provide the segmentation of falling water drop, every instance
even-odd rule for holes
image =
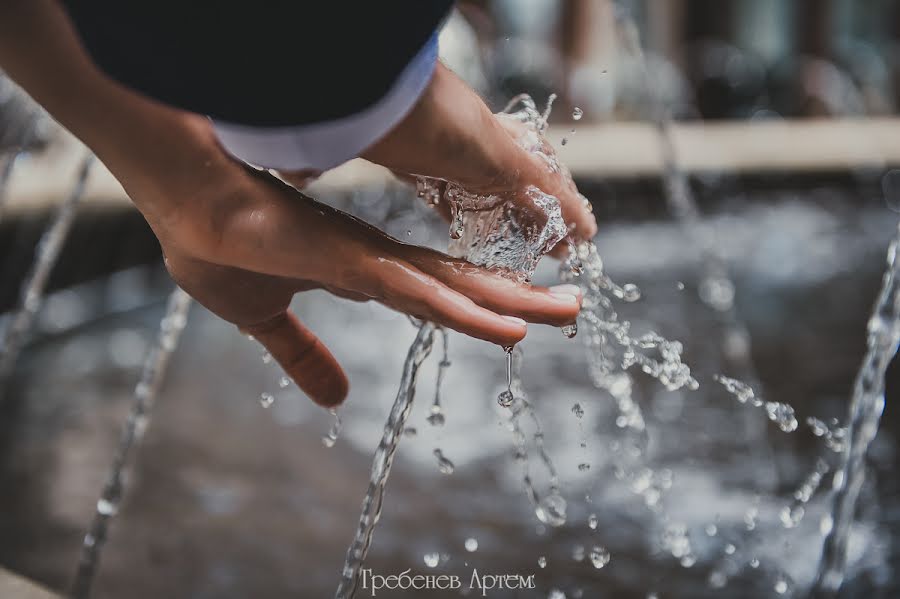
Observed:
[[[789,590],[789,585],[787,581],[783,577],[779,577],[779,578],[775,583],[774,588],[775,592],[781,595],[785,594]]]
[[[564,525],[566,521],[567,504],[564,498],[554,491],[538,502],[535,511],[537,518],[543,523],[555,527],[559,527]]]
[[[275,399],[273,395],[267,392],[262,392],[259,399],[260,405],[264,408],[269,408],[273,403]]]
[[[431,408],[430,413],[426,420],[430,425],[435,426],[440,426],[444,425],[445,421],[445,417],[442,408],[438,405],[433,405]]]
[[[575,403],[572,407],[571,412],[579,419],[581,419],[584,415],[584,410],[580,404],[581,403]]]
[[[111,516],[115,515],[118,511],[118,507],[115,503],[104,498],[100,498],[97,502],[96,506],[96,510],[98,514],[105,516]]]
[[[588,525],[590,529],[595,530],[597,529],[598,525],[598,519],[597,515],[592,513],[589,517],[588,520]]]
[[[271,354],[267,351],[265,351],[265,352],[261,354],[261,359],[264,364],[269,364],[272,362],[273,358]]]
[[[622,286],[623,296],[624,301],[632,303],[638,301],[641,297],[641,290],[635,284],[631,283],[627,283]]]
[[[590,468],[590,464],[588,463],[579,463],[578,466],[578,470],[582,472],[588,471]]]
[[[734,554],[736,550],[736,546],[730,543],[725,546],[724,551],[725,555],[732,555]]]
[[[326,435],[322,436],[322,443],[328,448],[334,447],[339,437],[342,427],[342,421],[336,408],[332,408],[330,411],[334,419],[332,425]]]
[[[716,536],[717,532],[717,526],[714,524],[709,524],[705,527],[705,531],[707,535],[707,536],[712,537]]]
[[[452,474],[455,469],[454,465],[450,460],[445,457],[440,449],[436,448],[433,452],[434,456],[437,458],[438,466],[439,471],[443,474],[448,475]]]
[[[411,230],[407,230],[406,234],[408,235],[406,236],[410,236],[412,235],[412,231]]]
[[[572,114],[572,119],[576,121],[580,120],[583,116],[583,111],[580,107],[575,107]]]
[[[430,568],[436,568],[440,561],[440,554],[437,552],[431,552],[423,555],[423,560],[426,566]]]
[[[601,546],[594,546],[590,553],[590,559],[595,569],[601,569],[610,562],[611,558],[610,552],[605,548]]]
[[[574,338],[577,334],[578,329],[577,326],[577,322],[573,322],[572,324],[566,325],[561,328],[562,333],[568,338]]]
[[[279,381],[279,387],[283,389],[288,387],[289,386],[291,382],[289,378],[285,376],[282,376]]]
[[[545,556],[540,556],[537,561],[538,564],[541,569],[545,568],[547,564],[547,560]]]
[[[506,355],[506,367],[507,389],[500,393],[498,397],[498,403],[501,407],[508,408],[513,404],[514,396],[512,392],[512,378],[513,352],[514,346],[508,346],[504,348]]]
[[[565,137],[563,137],[560,142],[560,143],[562,146],[566,146],[568,142],[568,139]]]
[[[473,552],[477,551],[479,544],[476,538],[470,537],[465,540],[465,549],[469,552]]]
[[[551,589],[548,595],[548,599],[567,599],[566,595],[563,591],[553,588],[555,589]]]

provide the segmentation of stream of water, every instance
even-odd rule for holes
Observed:
[[[900,262],[897,255],[900,244],[900,227],[890,246],[887,255],[887,265],[880,292],[867,328],[867,351],[856,379],[849,411],[848,424],[837,493],[834,498],[831,529],[825,540],[822,556],[812,594],[817,597],[830,597],[837,593],[845,576],[848,545],[858,497],[865,478],[865,459],[870,445],[876,436],[884,405],[884,383],[886,369],[896,354],[900,340]]]
[[[43,234],[37,247],[35,260],[29,273],[25,279],[20,292],[20,304],[3,333],[0,343],[0,389],[14,367],[35,316],[42,306],[46,286],[75,218],[78,206],[83,196],[88,177],[95,160],[93,154],[88,154],[82,161],[72,190],[59,206],[50,224]]]
[[[123,474],[133,447],[142,437],[147,427],[152,406],[164,380],[170,358],[177,347],[180,336],[186,325],[188,312],[192,303],[190,296],[177,287],[169,297],[166,313],[161,321],[157,342],[147,357],[140,379],[135,388],[132,405],[118,444],[108,476],[96,505],[94,516],[88,531],[84,537],[77,569],[71,593],[75,599],[87,599],[96,573],[100,555],[105,543],[110,520],[117,514],[124,490]]]

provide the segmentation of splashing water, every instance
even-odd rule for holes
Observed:
[[[78,205],[83,197],[88,177],[96,160],[91,153],[82,160],[73,189],[60,205],[50,225],[44,232],[37,246],[37,255],[34,263],[21,288],[19,307],[4,331],[0,345],[0,386],[11,373],[33,321],[43,302],[45,289],[75,218]]]
[[[867,351],[855,382],[849,411],[846,444],[842,457],[841,482],[834,499],[831,530],[826,537],[813,592],[815,596],[835,596],[843,581],[846,568],[848,542],[858,496],[865,477],[865,456],[877,432],[884,405],[884,378],[887,367],[896,354],[900,340],[900,261],[896,260],[900,242],[900,226],[898,231],[887,252],[887,267],[883,277],[882,286],[868,325],[867,336]]]
[[[171,357],[177,346],[181,333],[186,325],[188,312],[192,302],[191,297],[177,287],[170,296],[166,313],[161,322],[157,342],[145,361],[141,377],[134,391],[133,402],[117,448],[109,474],[98,502],[92,523],[83,541],[77,570],[71,593],[75,599],[83,599],[89,596],[100,555],[106,539],[110,519],[117,513],[124,489],[123,474],[131,449],[142,437],[147,425],[153,403],[159,391]]]
[[[759,407],[763,408],[768,418],[778,426],[783,432],[794,432],[798,427],[798,422],[796,418],[794,409],[789,405],[777,402],[764,401],[758,397],[750,386],[736,379],[716,374],[713,379],[718,382],[742,404],[748,403],[754,407]]]
[[[816,463],[814,470],[810,473],[801,485],[793,494],[793,500],[791,504],[786,506],[780,511],[779,516],[783,526],[786,528],[795,528],[803,518],[806,510],[805,506],[819,488],[824,477],[830,469],[829,464],[820,458]]]

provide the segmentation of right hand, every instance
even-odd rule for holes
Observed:
[[[405,244],[342,212],[315,201],[265,173],[255,172],[231,160],[221,149],[203,144],[205,119],[194,124],[195,141],[202,150],[190,163],[205,164],[204,186],[177,176],[154,181],[149,187],[129,186],[128,191],[144,212],[162,244],[171,276],[197,301],[260,341],[315,403],[325,406],[339,405],[347,393],[347,378],[329,351],[287,309],[295,292],[323,288],[337,296],[355,300],[374,300],[399,311],[502,346],[514,345],[526,335],[526,321],[561,326],[573,322],[580,308],[580,292],[573,286],[549,289],[519,284],[472,264],[426,248]]]

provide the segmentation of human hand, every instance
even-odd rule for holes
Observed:
[[[363,157],[401,174],[426,176],[453,182],[472,193],[505,195],[513,198],[527,210],[532,206],[523,191],[531,185],[559,199],[563,218],[569,227],[571,236],[577,240],[591,239],[596,233],[598,227],[586,201],[578,192],[566,168],[551,169],[543,158],[521,147],[516,141],[523,132],[520,124],[511,119],[493,114],[475,92],[442,64],[438,64],[431,82],[414,108],[389,134],[363,153]]]
[[[402,312],[504,346],[515,344],[526,335],[526,321],[561,326],[575,320],[580,307],[580,292],[572,286],[550,289],[521,285],[489,271],[430,249],[405,244],[342,212],[312,200],[268,174],[241,166],[204,141],[203,121],[184,132],[195,139],[198,155],[187,163],[204,164],[193,181],[177,175],[129,186],[129,192],[143,210],[162,244],[167,267],[175,280],[201,304],[261,342],[292,378],[317,404],[335,406],[347,396],[348,380],[330,351],[287,309],[295,293],[312,289],[322,289],[351,300],[374,300]]]

